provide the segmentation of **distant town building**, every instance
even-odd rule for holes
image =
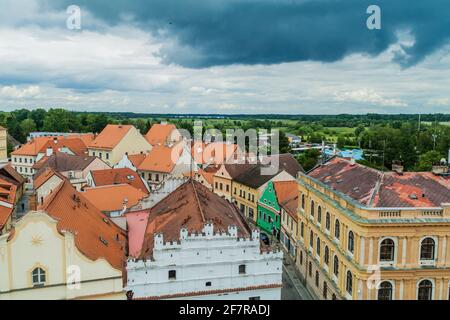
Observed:
[[[166,123],[162,123],[158,124],[155,124],[150,128],[148,132],[145,136],[145,139],[153,146],[170,146],[182,140],[182,137],[175,125]]]
[[[91,170],[86,178],[88,186],[93,187],[107,186],[111,185],[124,184],[128,184],[139,190],[149,194],[149,188],[147,184],[141,177],[138,173],[129,168],[113,168],[115,169]]]
[[[174,176],[183,176],[183,174],[195,171],[197,167],[192,158],[187,147],[184,142],[180,142],[171,147],[163,145],[155,145],[152,149],[146,156],[144,160],[139,164],[137,169],[142,178],[153,188],[155,188],[162,182],[169,177]]]
[[[32,179],[36,179],[46,168],[51,168],[55,171],[61,174],[70,180],[71,184],[79,191],[87,184],[87,175],[93,170],[101,170],[110,169],[110,167],[102,160],[96,157],[84,155],[83,156],[73,155],[62,153],[57,153],[44,157],[33,165],[32,169],[36,172]]]
[[[46,157],[50,157],[52,154],[63,153],[70,155],[85,156],[87,155],[87,146],[84,138],[78,136],[74,137],[56,137],[38,137],[26,143],[11,153],[11,158],[14,169],[26,178],[31,180],[36,171],[33,167],[35,163]]]
[[[138,300],[177,299],[237,299],[252,300],[281,298],[282,276],[282,253],[272,251],[261,243],[258,230],[250,230],[236,208],[227,201],[214,194],[198,182],[191,180],[184,184],[148,211],[134,213],[127,215],[129,232],[130,254],[127,264],[127,286],[128,296]],[[146,227],[142,228],[142,220],[146,220]]]
[[[336,157],[314,169],[307,175],[300,173],[297,180],[300,200],[298,220],[300,247],[297,254],[297,264],[306,282],[308,288],[318,297],[325,299],[382,300],[448,300],[450,291],[450,254],[448,240],[450,236],[450,177],[446,175],[437,175],[430,172],[403,172],[400,167],[396,172],[381,172],[341,158]]]
[[[126,154],[137,154],[149,152],[152,147],[133,125],[116,125],[108,124],[103,130],[88,146],[89,156],[95,156],[105,161],[108,165],[113,166],[117,164]]]
[[[138,204],[142,200],[148,196],[148,193],[141,190],[139,190],[128,184],[118,184],[116,185],[109,185],[92,188],[85,188],[83,194],[87,200],[88,200],[101,211],[111,217],[119,217],[126,213],[128,209]]]
[[[269,181],[267,185],[263,191],[261,196],[258,200],[257,209],[257,226],[269,235],[273,235],[278,237],[280,230],[280,224],[281,220],[280,209],[278,202],[277,195],[275,191],[273,182]]]

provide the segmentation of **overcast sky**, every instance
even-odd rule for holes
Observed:
[[[126,111],[150,113],[271,113],[296,114],[377,113],[450,113],[450,0],[411,1],[407,0],[155,0],[0,0],[0,110],[10,110],[23,107],[61,107],[82,111]],[[369,30],[366,26],[367,8],[371,3],[381,6],[381,30]],[[68,5],[81,7],[81,30],[69,30],[66,25]]]

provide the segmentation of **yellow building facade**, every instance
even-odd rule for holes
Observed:
[[[115,269],[106,260],[101,258],[94,261],[90,260],[78,250],[73,234],[69,232],[59,232],[57,228],[57,221],[42,211],[30,212],[15,224],[13,231],[0,236],[0,300],[35,299],[42,300],[69,299],[126,299],[123,287],[123,281],[122,270]]]
[[[299,195],[298,226],[298,247],[296,263],[309,290],[319,299],[388,300],[450,300],[450,188],[446,187],[446,179],[436,178],[441,199],[449,199],[438,206],[417,206],[381,207],[364,205],[341,192],[336,190],[337,186],[346,182],[341,170],[331,189],[327,184],[332,177],[324,175],[322,180],[300,173],[297,180]],[[401,203],[412,202],[429,196],[429,189],[422,194],[405,196],[400,193]],[[383,188],[376,183],[373,202],[379,201],[376,188]],[[417,186],[404,185],[402,190],[416,190]],[[409,177],[400,176],[394,187]],[[353,186],[348,193],[356,193],[360,190]],[[391,179],[393,175],[383,175],[384,179]],[[361,186],[366,183],[362,177],[359,182]]]

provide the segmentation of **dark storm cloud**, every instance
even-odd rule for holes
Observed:
[[[123,23],[130,23],[150,32],[161,39],[164,44],[160,52],[164,62],[179,64],[186,67],[200,68],[219,65],[242,64],[273,64],[287,62],[311,60],[326,62],[334,62],[352,53],[366,53],[375,56],[397,41],[398,30],[409,30],[415,41],[414,45],[405,48],[395,56],[395,61],[404,66],[409,66],[421,61],[428,55],[449,42],[450,36],[450,0],[413,1],[409,0],[268,0],[178,0],[57,0],[43,1],[43,6],[62,9],[71,4],[77,4],[87,9],[96,17],[112,25]],[[372,4],[380,5],[382,12],[382,30],[368,30],[366,26],[367,7]]]

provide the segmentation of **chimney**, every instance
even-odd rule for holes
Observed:
[[[29,210],[32,211],[37,210],[37,194],[38,193],[34,192],[29,196],[28,201]]]
[[[395,159],[392,164],[392,170],[398,174],[401,175],[403,174],[404,167],[403,166],[399,161],[395,161]]]
[[[50,157],[53,153],[53,151],[52,147],[47,147],[46,154],[46,156]]]
[[[56,137],[53,138],[54,144],[57,144],[58,142],[58,138]]]

